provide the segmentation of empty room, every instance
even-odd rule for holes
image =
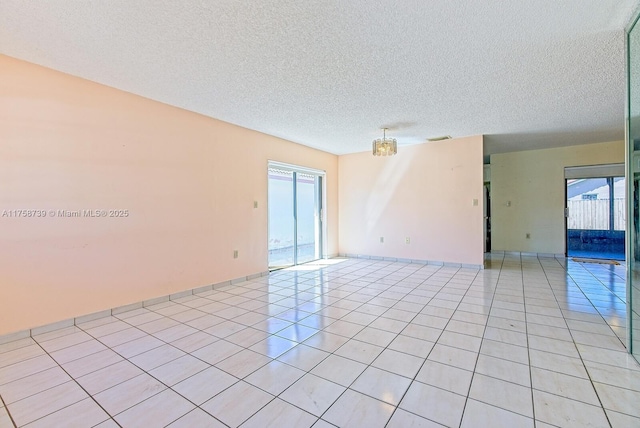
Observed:
[[[243,427],[455,427],[640,427],[640,233],[640,32],[638,0],[428,2],[377,0],[299,2],[218,0],[150,1],[0,0],[0,427]]]

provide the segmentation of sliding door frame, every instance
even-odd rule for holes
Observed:
[[[572,215],[569,211],[569,204],[568,183],[569,179],[594,179],[601,178],[606,179],[609,186],[609,220],[608,231],[615,232],[614,197],[614,183],[616,178],[626,178],[625,163],[613,163],[611,164],[588,165],[576,166],[568,166],[564,168],[564,188],[565,192],[564,203],[564,219],[565,231],[564,235],[565,245],[565,257],[569,257],[569,215]],[[626,244],[628,237],[625,231],[625,261],[629,260],[626,253]],[[625,213],[627,217],[627,225],[629,220],[628,209]],[[628,185],[627,180],[624,184]],[[624,230],[628,230],[627,226]]]
[[[269,160],[267,166],[267,178],[270,167],[293,172],[293,202],[294,236],[294,261],[293,266],[298,265],[298,235],[297,230],[298,226],[297,181],[297,173],[307,174],[316,176],[316,191],[315,200],[318,205],[318,222],[319,232],[316,237],[318,241],[316,244],[319,254],[319,258],[314,260],[323,259],[327,257],[326,241],[326,192],[324,188],[326,184],[326,172],[323,170],[319,170],[302,166]],[[269,207],[267,207],[267,226],[268,230],[267,241],[267,247],[269,240],[270,233],[269,220]],[[271,269],[269,262],[269,251],[267,251],[269,269]],[[269,185],[267,179],[267,192],[269,192]],[[267,195],[267,201],[270,199]]]

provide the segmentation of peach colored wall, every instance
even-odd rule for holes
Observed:
[[[267,271],[267,161],[272,160],[326,170],[328,254],[336,254],[338,245],[337,156],[256,132],[5,56],[0,57],[0,211],[22,209],[56,210],[98,209],[129,209],[128,218],[22,218],[0,217],[0,335],[188,289]],[[234,249],[239,250],[239,259],[232,259]]]
[[[448,262],[481,265],[483,261],[483,136],[470,137],[398,148],[396,157],[375,157],[369,152],[339,156],[340,253]],[[478,199],[478,205],[473,207],[473,199]],[[384,243],[380,243],[380,237],[384,237]],[[404,243],[409,236],[410,244]]]

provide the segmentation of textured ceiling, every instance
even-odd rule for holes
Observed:
[[[624,130],[625,82],[624,59],[624,30],[637,6],[638,0],[493,0],[457,2],[448,0],[350,0],[346,1],[224,0],[50,0],[46,1],[0,0],[0,53],[15,57],[236,124],[338,154],[369,150],[372,139],[380,137],[382,125],[392,128],[387,134],[398,139],[399,145],[419,143],[440,135],[462,136],[486,134],[485,152],[490,153],[623,139]]]

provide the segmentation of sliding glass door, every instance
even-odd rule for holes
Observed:
[[[572,257],[621,260],[625,260],[625,230],[626,224],[625,201],[625,187],[626,181],[624,176],[610,177],[567,179],[566,184],[567,256]],[[613,167],[605,166],[603,169]],[[619,169],[624,168],[620,164]],[[591,167],[592,170],[598,167]]]
[[[626,219],[625,188],[626,184],[624,164],[602,164],[565,167],[566,191],[565,213],[566,225],[566,246],[567,256],[580,258],[625,260],[625,237]]]
[[[299,167],[270,162],[268,172],[269,252],[269,269],[276,269],[316,260],[322,258],[322,195],[323,173]]]
[[[590,178],[567,180],[567,257],[583,257],[595,259],[603,259],[624,260],[624,234],[626,223],[624,192],[625,186],[625,177],[607,177],[605,178]]]

